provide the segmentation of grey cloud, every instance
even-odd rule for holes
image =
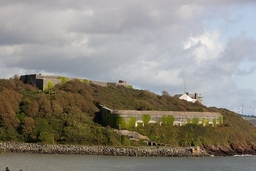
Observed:
[[[171,94],[183,92],[183,79],[187,78],[188,90],[201,92],[205,97],[205,104],[209,105],[214,104],[222,106],[224,102],[230,101],[236,92],[245,92],[238,89],[231,77],[234,74],[246,74],[254,72],[254,68],[245,72],[238,70],[238,66],[244,59],[255,62],[255,40],[249,38],[244,34],[229,40],[224,51],[215,59],[203,59],[199,66],[194,50],[201,48],[207,49],[206,45],[199,41],[188,49],[184,49],[184,42],[191,38],[201,35],[205,32],[204,21],[216,17],[225,17],[233,7],[237,8],[240,5],[255,5],[254,1],[243,1],[237,0],[221,1],[187,0],[181,1],[153,0],[145,1],[141,0],[123,1],[112,0],[106,1],[93,1],[89,0],[81,1],[37,1],[27,0],[23,1],[1,0],[0,5],[0,55],[1,63],[0,67],[5,73],[19,70],[26,73],[35,72],[44,72],[56,74],[66,74],[70,76],[108,81],[122,79],[127,80],[129,84],[145,89],[159,93],[163,90],[167,90]],[[237,102],[230,102],[227,107]]]
[[[255,52],[256,52],[254,47],[256,46],[256,41],[246,37],[246,35],[242,33],[241,35],[237,37],[229,40],[229,44],[228,42],[225,52],[222,55],[219,61],[219,63],[217,63],[216,68],[220,69],[222,73],[225,73],[230,75],[235,73],[234,72],[238,69],[238,65],[244,60],[254,60],[256,59],[251,56],[254,56]]]

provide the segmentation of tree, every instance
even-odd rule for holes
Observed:
[[[25,117],[22,125],[22,132],[23,134],[27,134],[31,132],[32,132],[32,131],[35,127],[35,122],[33,118],[29,117]]]
[[[168,92],[164,90],[162,92],[162,96],[170,96]]]

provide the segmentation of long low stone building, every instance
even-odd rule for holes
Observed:
[[[214,112],[198,112],[176,111],[149,111],[127,110],[113,110],[108,108],[104,106],[101,106],[101,120],[103,125],[108,125],[115,128],[124,128],[131,127],[144,126],[147,124],[158,124],[163,126],[167,126],[176,125],[181,126],[190,123],[196,124],[200,124],[204,126],[208,125],[215,126],[223,123],[223,117],[220,113]]]
[[[71,78],[60,76],[47,75],[35,74],[31,74],[27,75],[22,75],[20,76],[20,80],[25,84],[29,84],[40,89],[41,90],[47,90],[58,84],[63,84],[71,80],[77,79],[85,83],[89,83],[98,85],[104,87],[106,87],[110,85],[115,86],[128,86],[125,80],[120,80],[117,82],[106,82],[102,81],[90,80],[78,78]]]

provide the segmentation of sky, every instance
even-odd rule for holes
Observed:
[[[112,81],[125,80],[136,89],[148,90],[158,94],[165,90],[171,95],[184,93],[184,90],[191,92],[198,92],[203,96],[203,105],[240,111],[243,105],[243,115],[255,115],[256,99],[256,26],[255,18],[256,14],[256,0],[250,0],[154,0],[54,0],[37,1],[33,0],[0,0],[0,78],[8,79],[16,75],[40,73],[46,75],[56,75],[104,81]]]

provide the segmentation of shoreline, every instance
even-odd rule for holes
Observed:
[[[70,155],[68,154],[81,155],[93,155],[116,156],[120,156],[143,157],[201,157],[224,156],[247,155],[256,155],[256,146],[247,147],[231,145],[230,147],[218,145],[219,146],[208,146],[202,148],[198,146],[184,147],[177,147],[155,146],[150,146],[128,147],[123,147],[101,146],[75,145],[69,145],[55,144],[53,145],[47,144],[27,143],[17,142],[0,142],[0,152],[23,153],[51,154],[63,154]]]
[[[95,155],[116,156],[120,156],[143,157],[206,157],[210,156],[205,150],[198,147],[153,147],[149,146],[145,147],[122,147],[100,146],[74,145],[49,145],[29,143],[5,142],[0,142],[0,149],[2,152],[23,153],[51,154],[64,154],[87,155]]]

